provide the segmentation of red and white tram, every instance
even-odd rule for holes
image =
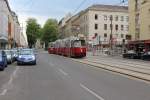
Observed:
[[[65,56],[70,57],[85,57],[86,55],[86,44],[85,39],[77,37],[69,37],[71,38],[67,38],[62,40],[58,40],[53,43],[53,47],[50,45],[48,50],[50,54],[56,54]]]

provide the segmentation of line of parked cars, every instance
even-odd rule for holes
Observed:
[[[150,51],[144,52],[137,52],[133,50],[131,50],[127,51],[127,52],[123,54],[123,58],[136,59],[140,59],[150,61]]]
[[[37,53],[34,49],[24,48],[15,49],[17,48],[9,50],[0,50],[0,70],[2,71],[9,65],[7,64],[11,64],[16,61],[17,63],[17,65],[28,64],[36,65],[36,55]]]

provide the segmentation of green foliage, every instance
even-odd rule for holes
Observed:
[[[53,42],[53,41],[57,40],[58,36],[58,24],[56,20],[54,19],[48,19],[45,24],[43,28],[43,30],[42,34],[43,32],[42,39],[45,43],[46,47],[47,47],[49,42]]]
[[[40,33],[41,31],[41,27],[37,22],[37,20],[33,18],[29,18],[27,21],[27,27],[26,32],[28,41],[29,47],[33,47],[35,45],[37,38],[40,38],[41,37]]]

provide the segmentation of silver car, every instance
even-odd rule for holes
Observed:
[[[31,49],[23,49],[21,50],[20,51],[17,59],[17,63],[18,65],[23,64],[29,64],[36,65],[36,56],[33,50]]]
[[[7,63],[10,64],[13,62],[13,54],[11,50],[4,50],[6,54],[7,59]]]

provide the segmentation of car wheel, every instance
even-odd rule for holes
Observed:
[[[125,58],[125,55],[122,55],[123,58]]]
[[[133,55],[129,58],[134,59],[134,56]]]
[[[141,59],[144,60],[144,57],[142,55]]]
[[[21,64],[17,62],[17,65],[21,65]]]
[[[32,64],[35,65],[36,65],[36,61]]]

